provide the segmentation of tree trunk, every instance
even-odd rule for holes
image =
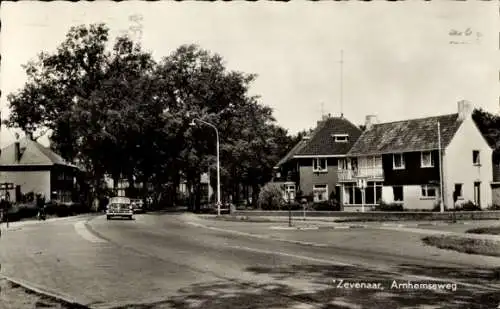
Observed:
[[[180,184],[180,173],[178,170],[174,172],[173,177],[173,183],[172,192],[173,196],[172,197],[173,205],[175,206],[179,205],[179,196],[178,192]]]
[[[252,184],[252,206],[254,206],[258,205],[258,198],[260,190],[259,185],[257,184]]]
[[[201,185],[199,181],[197,181],[194,186],[194,208],[196,213],[199,213],[201,209]]]

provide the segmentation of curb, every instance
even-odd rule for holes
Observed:
[[[34,293],[42,296],[47,297],[66,306],[70,308],[81,309],[91,309],[87,306],[82,304],[76,300],[68,296],[63,295],[37,287],[36,287],[31,284],[21,280],[12,278],[6,275],[0,274],[0,279],[3,279],[17,286],[19,286]]]
[[[283,226],[273,226],[269,227],[269,229],[276,230],[325,230],[346,229],[357,229],[368,228],[368,226],[364,225],[351,225],[347,226],[343,225],[338,225],[340,226],[319,226],[301,227],[297,227],[291,226],[293,227]]]

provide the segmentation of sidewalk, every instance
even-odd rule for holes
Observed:
[[[5,231],[6,231],[26,226],[41,224],[66,220],[85,218],[97,215],[101,215],[99,213],[95,214],[96,213],[91,213],[87,214],[83,214],[74,216],[60,217],[55,217],[49,218],[43,221],[38,220],[34,218],[25,220],[10,222],[8,223],[9,227],[7,227],[7,223],[5,222],[1,223],[0,226],[0,230]]]

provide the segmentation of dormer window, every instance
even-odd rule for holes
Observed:
[[[335,142],[343,143],[341,142],[345,142],[344,143],[348,142],[348,134],[335,134],[333,135]]]

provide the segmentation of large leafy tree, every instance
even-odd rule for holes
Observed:
[[[257,76],[227,69],[222,58],[195,45],[183,45],[157,63],[140,46],[126,37],[119,37],[108,50],[108,28],[102,24],[72,27],[65,39],[54,53],[41,53],[36,60],[25,65],[28,80],[24,88],[9,96],[11,111],[9,126],[22,128],[29,135],[36,135],[45,130],[51,130],[51,146],[69,161],[79,160],[91,172],[96,184],[106,174],[111,174],[114,178],[127,177],[132,184],[136,179],[145,184],[152,183],[158,193],[169,187],[175,189],[183,177],[195,193],[192,205],[199,206],[200,186],[200,174],[210,169],[215,178],[215,130],[199,122],[194,127],[189,124],[195,118],[214,124],[219,133],[224,194],[238,197],[241,186],[252,187],[256,197],[260,187],[270,179],[273,166],[294,142],[283,129],[276,125],[271,109],[259,103],[259,97],[248,96],[248,89]]]
[[[148,121],[158,110],[148,91],[151,83],[154,62],[149,54],[141,51],[140,47],[125,37],[118,38],[111,51],[106,49],[108,41],[108,28],[102,24],[72,27],[63,42],[53,54],[41,53],[36,61],[29,62],[25,67],[28,80],[24,88],[8,97],[12,112],[9,121],[10,126],[22,128],[28,135],[36,134],[41,130],[47,129],[51,131],[51,146],[64,157],[71,161],[78,159],[100,179],[106,172],[116,176],[122,174],[131,175],[134,168],[136,149],[144,145],[144,140],[141,136],[143,129],[154,122]]]
[[[487,112],[482,109],[474,109],[472,116],[479,129],[489,144],[494,150],[494,158],[496,162],[500,163],[500,116],[492,114]]]

